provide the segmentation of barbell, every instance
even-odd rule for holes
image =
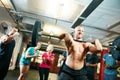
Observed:
[[[38,35],[42,36],[41,35],[52,37],[60,39],[59,38],[58,36],[44,34],[37,32],[41,30],[42,30],[41,27],[41,22],[39,21],[35,21],[35,24],[33,26],[33,31],[29,33],[32,33],[32,39],[31,37],[32,41],[32,46],[36,46],[36,44],[38,40]],[[114,58],[119,61],[120,61],[120,36],[119,36],[114,40],[113,41],[111,46],[107,46],[111,48],[111,51],[110,51],[113,57]],[[73,40],[79,42],[84,42],[85,43],[89,41],[85,41]],[[93,42],[90,43],[95,44]],[[57,41],[60,42],[60,41],[61,40]]]

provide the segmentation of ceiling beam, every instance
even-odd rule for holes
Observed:
[[[106,28],[109,30],[119,25],[120,25],[120,21],[117,22],[112,25],[108,27],[110,28]]]
[[[33,18],[37,18],[33,16],[38,16],[38,18],[41,17],[45,18],[52,19],[56,21],[56,20],[65,22],[70,23],[72,23],[72,21],[60,19],[59,18],[55,18],[51,17],[38,14],[30,12],[24,11],[20,13],[25,14],[22,16],[32,17]]]
[[[38,14],[30,12],[24,11],[23,12],[11,11],[11,12],[16,14],[18,16],[25,17],[23,18],[27,17],[31,19],[36,20],[36,19],[39,20],[46,21],[44,20],[48,21],[47,20],[49,21],[47,22],[52,21],[53,24],[57,24],[56,21],[59,22],[57,21],[63,22],[67,22],[65,23],[71,24],[72,22],[72,21],[60,19],[59,18],[55,18],[51,17]],[[31,24],[32,24],[32,23],[31,22]]]
[[[113,36],[111,37],[108,38],[110,39],[102,40],[102,42],[108,42],[109,43],[115,40],[118,36]]]
[[[100,4],[103,0],[93,0],[84,11],[82,14],[80,13],[81,14],[73,23],[71,27],[74,28],[79,25],[92,13]]]
[[[108,35],[101,39],[100,39],[102,43],[104,42],[108,42],[108,43],[112,41],[116,38],[117,34],[119,37],[120,33],[113,31],[111,31],[107,29],[107,30],[100,28],[91,26],[85,25],[83,25],[83,26],[91,28],[96,29],[110,33]],[[105,40],[104,40],[107,36],[109,39]]]
[[[14,4],[13,0],[9,0],[13,9],[15,10],[13,11],[17,11],[17,10]]]
[[[107,30],[100,28],[87,25],[82,24],[84,25],[83,26],[91,28],[96,29],[103,31],[114,34],[120,35],[120,33],[113,31]]]
[[[51,34],[45,34],[41,32],[38,32],[38,35],[41,36],[46,36],[55,38],[59,39],[59,36],[49,35]],[[29,30],[20,29],[20,32],[28,33],[32,34],[33,32]]]

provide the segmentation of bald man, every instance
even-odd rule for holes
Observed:
[[[87,52],[89,51],[93,53],[96,53],[102,51],[102,46],[99,40],[97,39],[94,40],[94,44],[88,42],[84,43],[86,42],[79,42],[75,40],[81,40],[83,36],[84,32],[84,27],[80,25],[76,27],[74,33],[74,37],[73,37],[69,34],[68,33],[64,33],[60,35],[60,39],[64,39],[65,43],[65,44],[67,48],[68,55],[64,66],[62,71],[59,77],[58,76],[58,80],[87,80],[85,68],[84,70],[84,58]]]

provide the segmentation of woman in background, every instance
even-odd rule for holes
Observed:
[[[54,48],[53,47],[52,45],[48,45],[47,49],[45,50],[48,52],[44,52],[42,55],[42,61],[39,65],[39,72],[40,80],[48,80],[50,70],[51,66],[51,65],[53,62],[54,58],[54,54],[52,53]]]
[[[39,41],[35,47],[29,47],[26,51],[22,56],[20,60],[20,74],[18,78],[18,80],[25,80],[25,78],[29,70],[31,61],[31,58],[34,58],[39,57],[39,51],[37,51],[41,48],[41,44]]]

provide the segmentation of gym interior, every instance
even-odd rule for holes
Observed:
[[[11,29],[12,27],[16,27],[20,29],[20,35],[16,37],[15,38],[16,45],[15,46],[13,53],[13,65],[9,67],[9,70],[5,78],[5,80],[17,80],[19,76],[20,72],[19,67],[19,62],[22,55],[28,48],[34,45],[36,45],[36,42],[40,41],[42,45],[39,51],[41,53],[45,53],[46,49],[49,44],[52,44],[54,47],[53,53],[55,54],[55,57],[52,65],[51,66],[48,80],[57,80],[60,69],[62,64],[61,60],[61,56],[64,51],[66,51],[66,48],[64,40],[60,40],[58,36],[62,33],[69,33],[72,35],[74,34],[74,30],[77,25],[83,25],[85,29],[84,37],[83,38],[84,42],[93,42],[96,38],[99,39],[103,47],[103,50],[99,53],[97,55],[99,59],[99,62],[96,67],[94,74],[94,80],[104,80],[104,73],[105,67],[103,61],[103,56],[107,53],[109,52],[108,47],[109,46],[117,47],[117,51],[113,49],[113,53],[115,52],[118,56],[114,58],[119,61],[120,61],[120,32],[120,0],[0,0],[0,37],[1,37],[5,29]],[[39,80],[38,64],[42,62],[42,54],[39,54],[40,57],[33,59],[31,59],[30,69],[27,76],[25,80]],[[116,68],[117,72],[117,80],[120,80],[120,67]],[[116,40],[116,38],[119,38],[119,39]],[[115,42],[114,46],[113,42]]]

